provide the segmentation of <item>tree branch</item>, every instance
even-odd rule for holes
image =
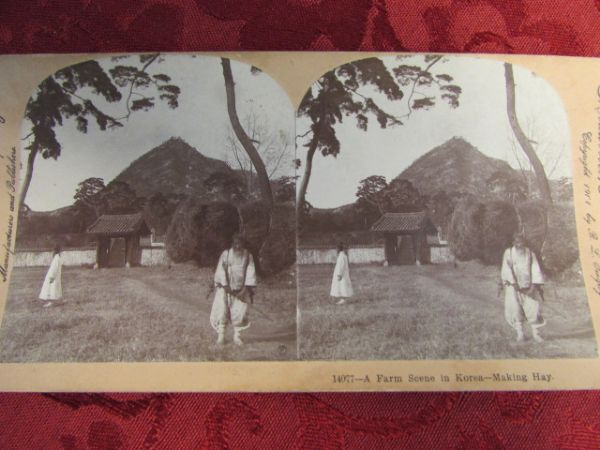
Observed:
[[[510,125],[522,149],[527,156],[533,168],[542,198],[548,205],[552,205],[552,200],[551,193],[547,177],[543,166],[536,153],[534,148],[522,129],[516,115],[515,86],[512,64],[504,63],[507,98],[507,112]]]
[[[309,128],[306,132],[300,135],[296,135],[296,138],[301,138],[305,137],[310,133],[312,132],[312,129]]]
[[[399,117],[404,118],[409,118],[413,111],[411,104],[418,83],[422,77],[420,73],[413,82],[411,92],[408,97],[407,102],[408,112],[404,115]],[[427,72],[438,62],[442,59],[442,55],[438,55],[430,62],[422,72]]]
[[[227,103],[227,110],[234,133],[251,160],[253,165],[256,170],[263,199],[271,211],[273,204],[273,197],[271,187],[266,169],[264,164],[252,141],[247,134],[240,123],[236,108],[235,91],[235,85],[231,68],[230,60],[226,58],[221,58],[223,73],[225,84]]]
[[[96,107],[92,101],[81,96],[74,91],[70,90],[63,86],[60,88],[66,93],[82,102],[84,105],[87,104],[92,105],[96,110],[100,112],[100,110]],[[117,126],[121,127],[123,126],[119,118],[115,118],[102,112],[102,114],[105,118],[113,124],[108,127]]]
[[[132,112],[130,105],[131,98],[133,94],[133,90],[136,82],[139,78],[136,72],[135,76],[131,82],[129,92],[125,103],[126,107],[127,113],[121,120],[128,120]],[[137,72],[145,72],[148,67],[160,56],[160,53],[157,53],[143,65],[141,71]]]
[[[277,159],[274,166],[269,174],[269,179],[271,179],[275,172],[276,172],[280,165],[284,155],[285,155],[286,147],[287,149],[288,145],[287,139],[286,141],[282,143],[281,150]]]

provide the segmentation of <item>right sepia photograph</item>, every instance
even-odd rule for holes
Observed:
[[[459,56],[415,55],[374,57],[352,61],[323,74],[306,93],[296,114],[298,237],[298,339],[300,360],[403,360],[597,358],[597,346],[579,259],[572,181],[572,154],[569,125],[560,97],[547,81],[525,68],[495,60]]]

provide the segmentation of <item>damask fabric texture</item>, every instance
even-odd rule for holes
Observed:
[[[278,394],[4,394],[0,399],[0,446],[4,449],[128,449],[132,448],[181,449],[389,449],[596,449],[600,447],[600,392],[531,392],[527,393],[494,393]]]
[[[0,53],[23,53],[163,50],[168,51],[223,50],[374,50],[551,54],[598,56],[600,52],[598,33],[600,14],[600,1],[596,0],[246,0],[138,0],[134,2],[122,2],[118,0],[43,0],[31,1],[3,0],[0,4]]]
[[[600,393],[592,391],[567,392],[465,393],[239,394],[0,394],[0,449],[54,449],[197,448],[218,449],[286,448],[307,449],[382,448],[507,449],[600,449]],[[0,2],[0,53],[11,53],[239,50],[375,50],[549,54],[600,56],[600,1],[596,0],[283,0],[141,0],[134,2],[83,0],[40,0],[33,2],[6,0]]]

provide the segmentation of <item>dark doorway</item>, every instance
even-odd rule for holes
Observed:
[[[109,259],[108,263],[109,267],[125,267],[126,263],[126,255],[127,257],[126,248],[126,238],[111,238],[110,243]]]
[[[108,267],[109,262],[110,248],[110,238],[99,238],[97,246],[97,264],[99,268]]]
[[[389,265],[398,265],[398,254],[397,239],[395,235],[389,234],[385,234],[385,257]]]
[[[415,254],[414,243],[414,239],[412,235],[402,235],[397,237],[398,241],[398,265],[414,265],[416,261]]]

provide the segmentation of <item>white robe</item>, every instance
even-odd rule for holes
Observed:
[[[338,255],[332,279],[330,294],[332,297],[341,298],[348,298],[353,296],[353,290],[349,270],[349,262],[347,254],[342,250]]]
[[[44,280],[39,296],[39,300],[50,301],[62,299],[62,283],[61,281],[62,265],[60,254],[56,254],[53,258]]]
[[[533,285],[540,285],[544,284],[544,278],[536,256],[530,249],[526,248],[518,250],[515,246],[507,249],[504,253],[501,272],[502,281],[505,286],[505,317],[507,321],[513,328],[518,329],[525,320],[535,327],[543,326],[546,323],[541,315],[541,302],[521,291],[529,288]],[[522,290],[518,292],[517,285]]]
[[[234,249],[224,250],[220,257],[216,269],[214,278],[215,288],[215,294],[211,311],[210,320],[211,326],[217,331],[222,331],[225,326],[230,323],[235,327],[243,329],[249,327],[248,316],[248,304],[240,300],[231,294],[227,294],[223,287],[229,286],[231,289],[236,290],[240,289],[244,286],[251,287],[255,287],[257,282],[256,277],[255,265],[252,255],[246,250],[244,250],[248,258],[248,263],[244,274],[244,257],[236,257]]]

